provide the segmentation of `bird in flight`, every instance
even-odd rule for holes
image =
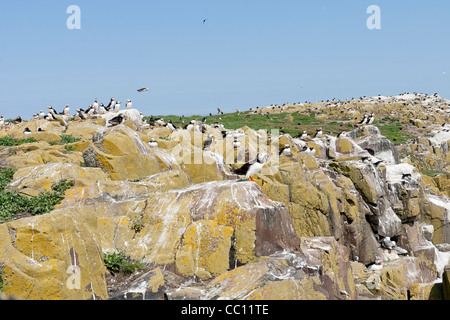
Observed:
[[[143,88],[138,90],[137,91],[141,93],[144,92],[149,91],[151,90],[147,88]]]
[[[204,25],[208,19],[204,19],[203,22]]]

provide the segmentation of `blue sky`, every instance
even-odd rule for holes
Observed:
[[[50,104],[59,111],[68,103],[74,112],[76,107],[87,107],[96,98],[105,103],[112,97],[124,101],[129,98],[145,114],[207,114],[221,107],[225,112],[279,103],[378,95],[395,95],[406,91],[436,93],[450,99],[450,1],[378,0],[318,0],[312,1],[290,0],[271,1],[263,0],[224,1],[212,0],[132,0],[128,1],[80,0],[1,0],[0,8],[0,111],[7,119],[20,115],[26,119]],[[374,4],[381,8],[381,30],[370,30],[366,27],[367,7]],[[66,11],[69,5],[78,5],[81,10],[81,30],[70,30],[65,26],[69,15]],[[136,89],[149,86],[151,92],[138,94]]]

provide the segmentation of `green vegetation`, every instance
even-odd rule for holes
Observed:
[[[255,114],[248,112],[242,112],[241,114],[235,113],[220,115],[206,116],[206,123],[211,125],[217,122],[224,125],[225,129],[234,130],[247,126],[254,130],[258,130],[262,129],[269,130],[277,129],[282,133],[290,134],[292,136],[296,136],[305,130],[311,135],[315,133],[318,128],[322,128],[325,133],[337,135],[340,132],[353,130],[351,124],[341,119],[334,119],[331,121],[317,119],[315,112],[307,113],[288,113],[263,115],[261,114]],[[180,127],[189,124],[191,120],[201,120],[204,116],[196,115],[188,117],[184,117],[184,125],[182,123],[179,116],[169,115],[171,116],[155,116],[155,118],[164,118],[165,122],[171,120],[176,127]],[[143,118],[148,122],[148,117]]]
[[[9,147],[14,146],[18,146],[24,144],[37,142],[39,141],[32,137],[28,138],[19,140],[9,136],[5,136],[5,137],[0,138],[0,146],[5,146]]]
[[[51,145],[65,145],[75,143],[81,141],[81,139],[79,138],[74,137],[70,135],[61,135],[61,141],[53,142],[48,143]]]
[[[405,143],[409,140],[414,138],[414,136],[410,134],[401,131],[402,127],[403,128],[401,124],[396,124],[398,125],[380,125],[378,126],[381,132],[381,134],[390,140],[396,145],[400,145]]]
[[[428,176],[433,177],[435,177],[441,175],[447,175],[448,173],[443,171],[431,170],[421,170],[421,173]]]
[[[0,169],[0,224],[11,220],[16,213],[28,213],[34,215],[42,215],[50,212],[54,210],[54,206],[60,203],[64,198],[66,191],[75,185],[75,181],[62,180],[52,186],[52,192],[43,192],[35,197],[29,198],[14,191],[8,191],[4,188],[12,181],[15,170],[11,169]]]
[[[0,270],[0,293],[2,292],[5,284],[4,284],[3,280],[3,276],[4,274],[3,270]]]
[[[110,254],[105,252],[103,255],[104,262],[107,269],[115,273],[120,272],[128,274],[131,274],[138,270],[142,269],[146,266],[142,263],[129,260],[131,259],[126,258],[124,252],[114,253]]]
[[[76,149],[72,146],[65,146],[65,150],[69,152],[74,152],[75,150]]]

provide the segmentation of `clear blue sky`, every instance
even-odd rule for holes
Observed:
[[[132,0],[128,1],[102,0],[1,0],[0,6],[0,111],[7,119],[20,115],[26,119],[50,104],[60,112],[67,103],[72,107],[87,107],[96,98],[105,103],[112,97],[125,101],[128,97],[145,114],[207,114],[219,107],[226,111],[280,103],[378,95],[395,95],[405,91],[435,93],[450,99],[450,0],[417,1],[413,0],[316,0],[312,1],[290,0],[221,0]],[[367,30],[367,7],[373,4],[381,7],[382,30]],[[81,30],[70,30],[66,27],[67,7],[73,4],[81,8]],[[151,92],[138,94],[136,89],[149,86]]]

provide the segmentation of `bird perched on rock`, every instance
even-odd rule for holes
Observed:
[[[368,119],[367,122],[368,125],[372,125],[375,119],[374,113],[372,113]]]
[[[365,115],[363,119],[360,121],[359,125],[363,125],[367,124],[367,123],[369,119],[368,115]]]
[[[40,120],[43,120],[45,116],[45,112],[44,114],[43,110],[40,110],[39,117]]]
[[[127,109],[131,109],[132,107],[132,103],[130,99],[127,99],[126,107]]]
[[[233,170],[235,174],[245,176],[250,181],[255,182],[252,177],[254,175],[260,172],[270,157],[270,155],[261,153],[259,154],[258,154],[257,158],[245,164],[240,168]]]
[[[285,146],[280,150],[279,155],[281,156],[282,154],[287,155],[291,155],[291,149],[289,144],[285,144]]]
[[[70,110],[69,105],[66,105],[66,106],[63,111],[63,114],[67,116],[70,115]]]
[[[319,130],[318,128],[314,137],[315,138],[319,137],[323,135],[323,131],[322,128],[319,128]]]
[[[116,103],[116,100],[113,98],[112,97],[108,105],[108,106],[105,107],[106,111],[108,111],[108,112],[112,110],[114,107]]]
[[[158,147],[158,143],[156,142],[154,138],[151,138],[150,142],[147,144],[151,147],[154,148]]]
[[[114,106],[114,112],[119,113],[120,108],[121,104],[121,101],[118,101]]]
[[[205,150],[211,147],[211,146],[213,142],[214,136],[211,134],[209,134],[207,139],[206,139],[204,143],[203,150]]]
[[[108,121],[110,127],[116,126],[122,124],[125,119],[126,121],[126,115],[120,114],[119,115],[115,117]]]
[[[80,119],[81,120],[85,120],[87,119],[87,115],[85,113],[83,109],[76,109],[76,111]]]
[[[233,147],[237,149],[238,148],[241,146],[241,143],[237,137],[235,137],[233,143]]]
[[[172,131],[176,131],[177,129],[172,122],[172,120],[169,120],[166,126],[166,127]]]
[[[23,132],[23,133],[27,135],[32,133],[30,129],[27,127],[26,127]]]

